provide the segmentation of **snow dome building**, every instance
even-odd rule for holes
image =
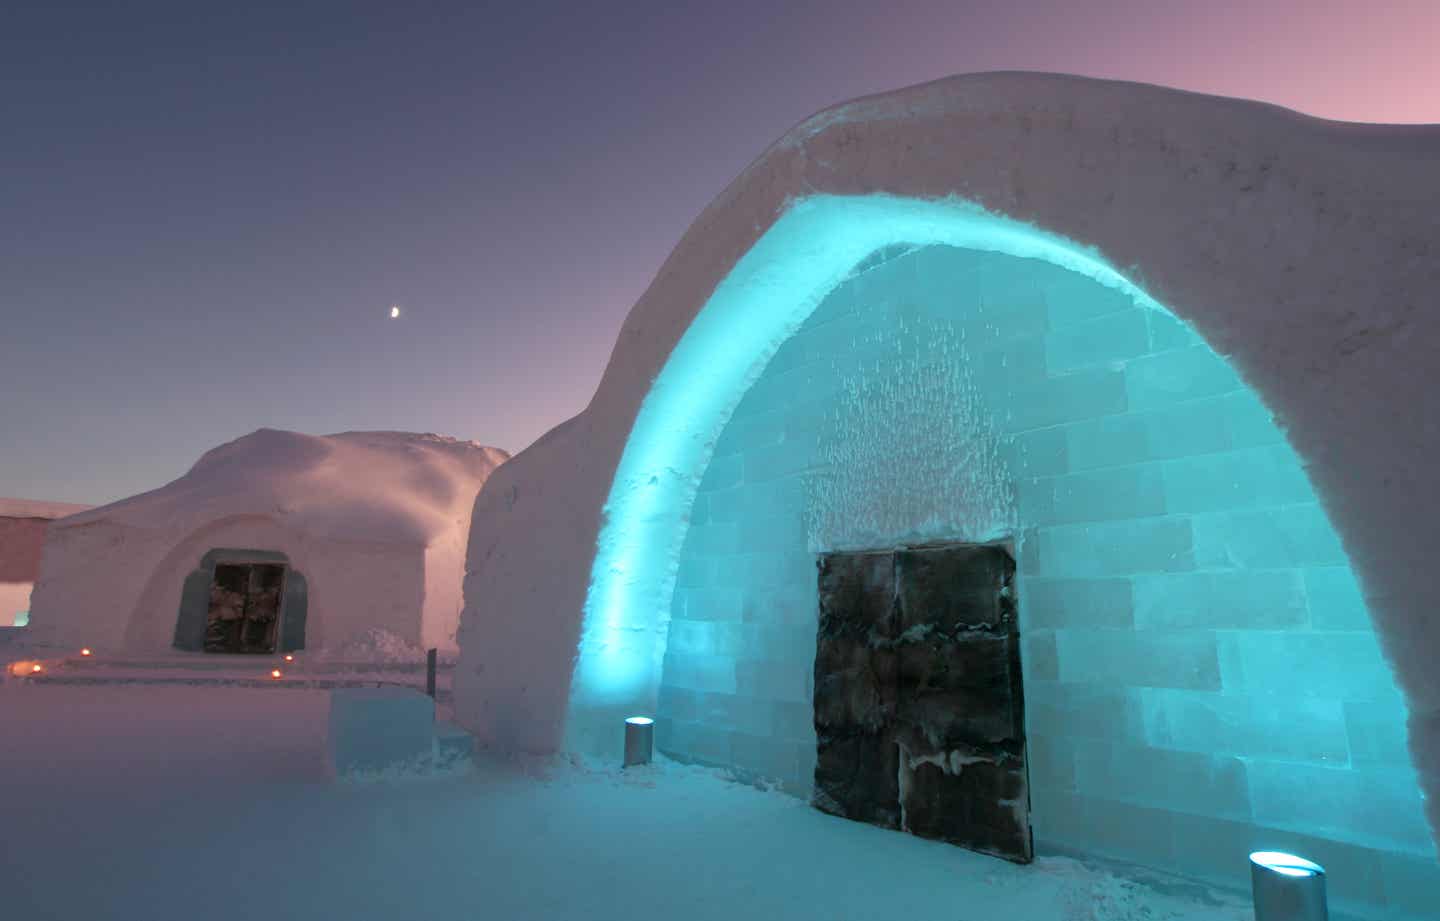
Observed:
[[[597,392],[586,410],[507,463],[481,490],[473,517],[456,683],[457,718],[493,744],[617,755],[623,716],[653,714],[661,752],[776,780],[829,811],[1026,860],[1034,848],[1117,858],[1224,884],[1246,885],[1249,850],[1295,850],[1327,866],[1333,904],[1373,917],[1434,917],[1440,906],[1440,617],[1440,491],[1433,481],[1440,431],[1431,394],[1440,386],[1440,127],[1335,124],[1267,105],[1131,84],[1038,74],[961,76],[839,106],[803,122],[764,153],[693,224],[628,317]]]
[[[381,630],[419,648],[454,649],[466,539],[474,496],[486,479],[509,455],[498,449],[430,434],[360,431],[320,437],[263,429],[207,452],[184,476],[159,489],[67,518],[48,530],[40,576],[33,593],[30,627],[47,642],[112,652],[155,654],[173,650],[219,653],[262,653],[335,649]]]

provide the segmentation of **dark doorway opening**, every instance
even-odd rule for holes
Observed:
[[[223,563],[215,566],[210,588],[210,597],[203,648],[205,652],[240,654],[271,654],[276,651],[281,600],[286,570],[286,566],[266,563],[257,564]]]
[[[1032,860],[1023,703],[1014,589],[1014,559],[1004,546],[971,544],[823,554],[819,560],[819,624],[815,673],[814,718],[818,744],[814,805],[829,813],[948,842],[1019,862]]]

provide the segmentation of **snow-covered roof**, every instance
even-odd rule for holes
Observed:
[[[0,518],[16,518],[59,519],[85,511],[93,507],[89,505],[38,500],[0,497]]]
[[[510,455],[500,449],[438,435],[395,432],[351,432],[320,436],[270,429],[262,429],[206,452],[185,475],[161,488],[78,514],[56,525],[64,529],[106,522],[134,528],[184,535],[212,521],[241,516],[267,516],[288,528],[316,537],[339,540],[423,545],[469,515],[474,496],[486,477]]]

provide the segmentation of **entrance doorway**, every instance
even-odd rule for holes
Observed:
[[[1014,559],[1004,546],[968,544],[822,554],[819,559],[819,623],[815,672],[814,719],[818,742],[814,804],[825,812],[952,843],[1019,862],[1032,860],[1023,703],[1014,588]]]
[[[239,654],[273,654],[277,647],[280,606],[286,570],[286,566],[267,563],[248,564],[238,563],[223,563],[215,566],[210,588],[210,597],[203,648],[205,652]]]

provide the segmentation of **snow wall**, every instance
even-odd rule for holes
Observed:
[[[46,529],[52,520],[87,510],[90,506],[21,499],[0,498],[0,627],[25,626],[28,622],[28,613],[34,580],[38,577]]]
[[[1019,544],[1037,838],[1044,844],[1123,858],[1240,885],[1251,845],[1299,847],[1330,865],[1337,900],[1422,915],[1440,882],[1419,789],[1435,790],[1440,678],[1426,663],[1440,647],[1424,560],[1440,543],[1425,454],[1440,449],[1440,431],[1412,397],[1433,385],[1437,317],[1423,312],[1440,279],[1435,130],[1333,125],[1260,105],[1137,86],[1041,75],[994,74],[956,78],[840,107],[802,124],[755,164],[697,221],[628,319],[601,387],[587,410],[502,468],[476,499],[456,704],[460,719],[497,744],[614,753],[622,715],[657,712],[661,749],[774,777],[807,793],[815,549],[909,539],[1013,535]],[[920,472],[876,483],[889,454],[891,469]]]

